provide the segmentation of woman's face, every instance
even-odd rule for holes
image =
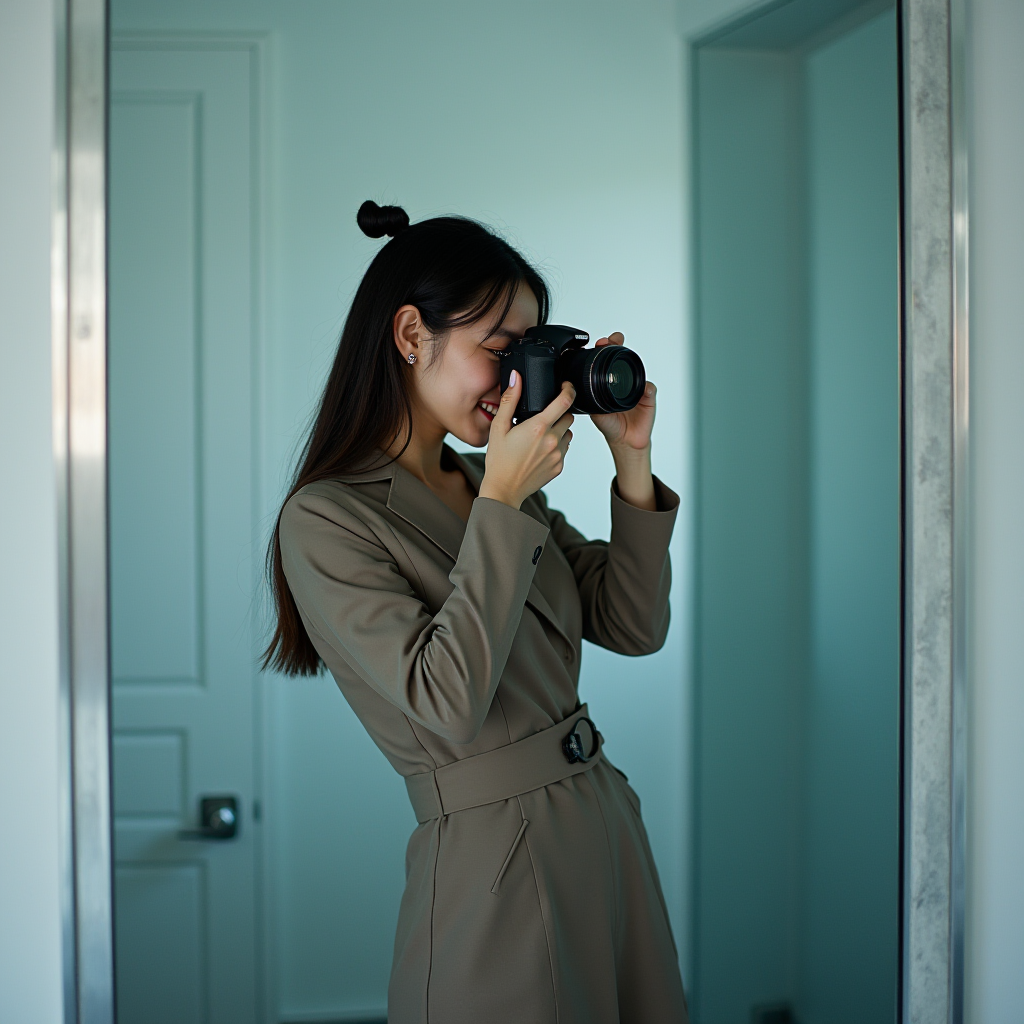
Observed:
[[[436,341],[429,340],[417,349],[417,362],[409,368],[414,372],[413,430],[425,440],[432,434],[451,434],[469,445],[481,447],[487,444],[490,425],[500,397],[498,352],[538,323],[539,309],[537,300],[528,285],[520,284],[507,314],[502,323],[495,325],[501,310],[497,309],[476,323],[452,329],[437,358],[431,350]]]

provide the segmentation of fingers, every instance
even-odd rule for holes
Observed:
[[[506,433],[511,429],[513,416],[519,400],[522,386],[521,375],[514,369],[510,375],[509,386],[502,392],[498,409],[492,421],[490,429],[494,431],[496,426]]]
[[[573,435],[571,430],[567,429],[559,441],[558,446],[560,450],[562,459],[564,460]]]
[[[624,345],[624,335],[620,332],[613,332],[610,336],[599,338],[595,343],[595,347],[601,347],[608,344],[617,345]]]
[[[536,418],[547,427],[553,426],[571,407],[575,399],[575,389],[567,382],[563,382],[562,388],[559,393],[545,409],[538,413]]]
[[[566,432],[570,432],[569,428],[574,421],[574,416],[570,413],[566,413],[553,424],[550,429],[553,434],[557,437],[562,437]]]

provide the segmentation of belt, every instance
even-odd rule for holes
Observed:
[[[565,720],[519,741],[459,760],[430,772],[406,776],[405,780],[412,806],[420,823],[463,810],[515,797],[590,770],[601,757],[602,738],[587,715],[585,704]],[[590,737],[587,728],[579,728],[584,721],[589,727]]]

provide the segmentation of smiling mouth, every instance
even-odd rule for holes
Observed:
[[[483,401],[478,403],[477,408],[481,410],[489,422],[493,419],[498,409],[497,404]]]

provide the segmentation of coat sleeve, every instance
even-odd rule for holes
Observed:
[[[645,655],[659,650],[666,640],[670,619],[669,598],[671,571],[668,549],[679,505],[679,495],[654,476],[657,511],[647,511],[631,505],[619,496],[615,479],[611,485],[611,541],[589,540],[571,525],[560,511],[548,507],[543,492],[536,492],[554,540],[562,551],[573,571],[581,601],[584,639],[624,655]]]
[[[279,526],[284,572],[299,609],[320,638],[312,637],[318,648],[324,643],[335,649],[375,690],[419,724],[455,744],[470,743],[480,731],[506,663],[536,569],[534,552],[545,545],[550,530],[531,516],[493,499],[475,498],[456,564],[448,577],[455,587],[435,615],[427,608],[380,539],[354,510],[322,495],[299,492],[286,503]]]

